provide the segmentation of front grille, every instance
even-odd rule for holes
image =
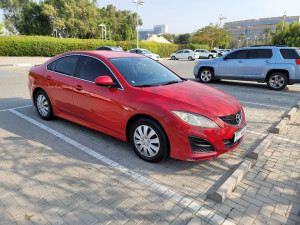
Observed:
[[[234,143],[234,138],[229,138],[231,139],[224,139],[223,142],[226,148],[230,148],[236,145],[240,142],[242,138],[241,138],[235,142]]]
[[[203,153],[214,152],[214,149],[212,145],[207,141],[203,139],[197,137],[189,136],[189,139],[191,147],[193,151],[193,152],[198,153]]]
[[[219,117],[221,120],[230,125],[232,125],[239,126],[242,121],[243,118],[242,111],[241,109],[239,112],[231,115]]]

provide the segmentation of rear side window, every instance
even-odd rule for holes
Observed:
[[[300,59],[299,53],[298,53],[296,49],[280,49],[281,54],[284,59]]]
[[[250,59],[262,59],[271,58],[272,56],[272,50],[270,49],[255,49],[251,50],[248,50],[248,53],[247,58]]]
[[[184,53],[190,53],[190,51],[184,51]]]
[[[56,63],[55,70],[57,72],[62,73],[68,75],[73,75],[77,64],[77,61],[79,57],[78,55],[71,55],[73,56],[68,56],[58,59]]]
[[[234,52],[230,54],[225,58],[229,59],[245,59],[247,54],[247,51],[245,50],[240,50],[235,52]]]
[[[94,58],[88,57],[82,57],[80,71],[79,75],[81,79],[87,80],[93,82],[94,82],[96,78],[100,76],[107,75],[111,77],[114,81],[114,78],[112,74],[108,68],[107,68],[105,64]]]
[[[47,70],[53,71],[55,67],[57,60],[56,60],[52,62],[47,65]]]

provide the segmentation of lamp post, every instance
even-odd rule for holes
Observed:
[[[106,26],[103,24],[101,24],[98,26],[102,28],[102,33],[101,38],[103,41],[103,30],[105,34],[105,41],[106,39]]]
[[[139,48],[139,37],[138,22],[138,7],[139,5],[143,5],[145,3],[141,0],[132,0],[134,1],[132,2],[137,4],[137,15],[136,22],[137,36],[137,48]]]
[[[282,30],[283,32],[284,26],[284,25],[286,17],[286,9],[283,16]]]
[[[219,18],[220,22],[219,26],[220,25],[221,28],[222,19],[223,20],[228,18],[222,16],[222,13]]]

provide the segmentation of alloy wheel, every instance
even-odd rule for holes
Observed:
[[[49,111],[49,104],[45,96],[41,94],[37,97],[37,108],[40,114],[44,117],[46,117],[48,115]]]

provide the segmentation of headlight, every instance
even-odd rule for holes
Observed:
[[[196,114],[186,112],[178,111],[170,111],[178,117],[183,121],[193,126],[208,128],[219,128],[219,126],[214,122],[206,117]]]

